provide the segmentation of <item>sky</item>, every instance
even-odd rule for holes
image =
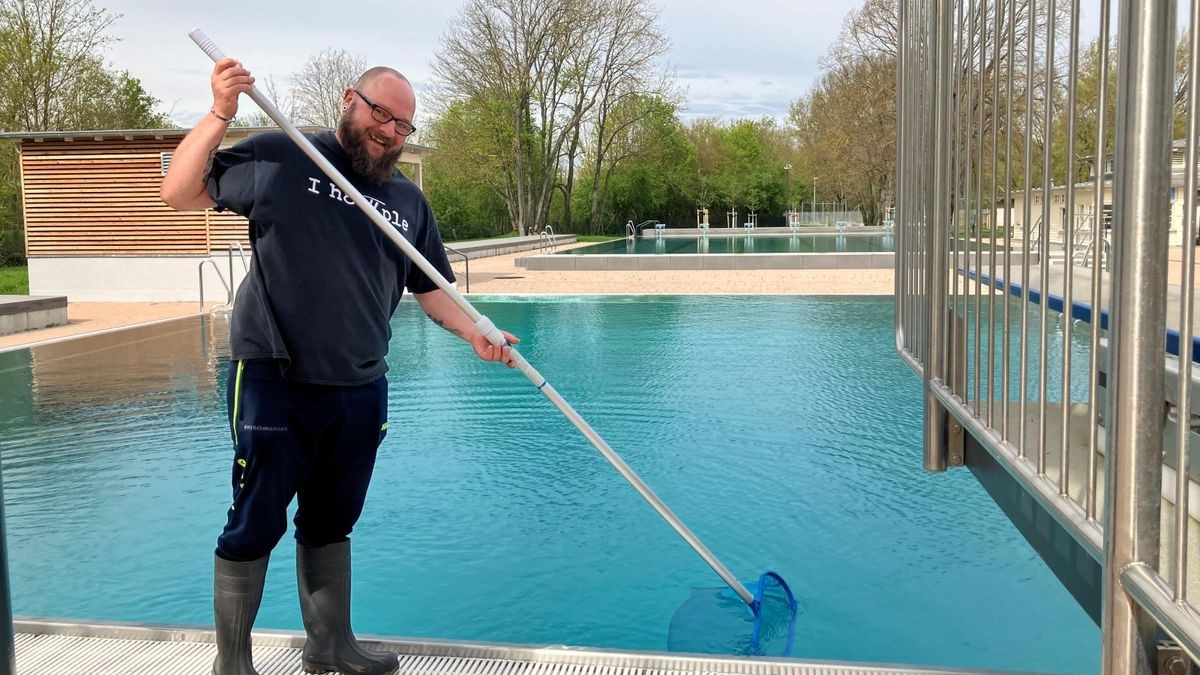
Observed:
[[[326,48],[342,49],[372,65],[390,65],[406,73],[417,89],[419,105],[430,78],[432,60],[450,23],[464,3],[460,0],[357,0],[346,5],[315,0],[171,3],[160,0],[94,0],[94,4],[120,16],[108,32],[119,40],[106,50],[110,65],[135,75],[177,123],[190,127],[212,105],[208,81],[212,61],[187,37],[192,28],[200,28],[228,55],[240,59],[261,83],[271,76],[282,92],[308,57]],[[791,102],[803,95],[819,75],[818,61],[839,33],[846,13],[861,3],[836,0],[650,0],[660,13],[659,27],[670,44],[665,64],[673,69],[686,99],[684,117],[716,116],[725,119],[768,116],[784,120]],[[255,107],[247,98],[242,105]]]

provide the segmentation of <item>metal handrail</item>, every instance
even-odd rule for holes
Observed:
[[[469,262],[470,258],[466,254],[459,250],[445,245],[444,248],[447,252],[461,256],[465,263],[465,271],[464,275],[465,285],[465,293],[470,293],[469,280]]]
[[[229,244],[227,251],[229,273],[227,290],[229,291],[229,300],[228,305],[232,307],[236,299],[236,287],[233,266],[233,253],[235,249],[238,251],[243,268],[243,275],[249,274],[249,265],[246,256],[245,251],[240,242],[235,241]]]
[[[637,234],[633,224],[632,220],[628,220],[626,224],[626,238],[631,239],[635,238]]]
[[[635,231],[641,236],[645,228],[656,224],[661,222],[655,219],[650,219],[642,222],[635,226]]]
[[[228,248],[230,263],[230,281],[232,282],[233,277],[232,268],[232,255],[235,248],[238,252],[243,268],[244,273],[249,273],[249,265],[244,248],[240,242],[236,241],[231,243]]]
[[[1100,255],[1100,269],[1105,270],[1109,268],[1109,260],[1111,256],[1111,245],[1107,237],[1103,237],[1098,240],[1101,244]],[[1092,260],[1095,246],[1097,240],[1091,240],[1081,256],[1078,257],[1082,267],[1089,267]]]
[[[226,282],[215,260],[210,257],[201,260],[198,266],[199,288],[199,294],[201,311],[204,312],[204,279],[203,272],[205,263],[210,264],[222,285],[225,289],[227,293],[227,301],[222,305],[214,306],[212,311],[216,311],[223,308],[231,308],[233,301],[233,293],[230,284]]]

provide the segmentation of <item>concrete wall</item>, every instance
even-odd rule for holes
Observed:
[[[64,296],[32,296],[0,295],[0,335],[4,335],[51,326],[66,324],[68,301]]]
[[[70,301],[200,301],[198,266],[207,256],[140,257],[130,256],[32,257],[28,259],[30,295],[66,295]],[[204,264],[205,302],[225,302],[226,292],[211,264]],[[234,253],[233,272],[235,287],[244,276],[241,259]],[[229,278],[229,263],[226,256],[215,257],[221,276]]]

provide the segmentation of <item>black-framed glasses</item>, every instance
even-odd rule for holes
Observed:
[[[386,109],[370,100],[357,89],[353,89],[354,93],[358,95],[370,108],[373,119],[382,124],[390,122],[394,122],[396,130],[399,135],[406,136],[410,135],[415,132],[416,128],[412,123],[394,116]]]

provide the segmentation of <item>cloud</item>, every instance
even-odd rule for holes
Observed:
[[[329,46],[362,56],[370,64],[390,64],[408,74],[421,95],[431,80],[433,55],[463,2],[428,3],[422,0],[359,0],[352,11],[330,11],[329,4],[315,0],[293,0],[283,11],[277,2],[251,1],[238,4],[236,16],[220,3],[165,4],[155,0],[107,0],[103,6],[122,16],[111,29],[120,40],[106,54],[112,64],[138,77],[149,92],[172,108],[172,116],[179,124],[192,124],[207,112],[211,99],[208,84],[211,62],[187,37],[188,30],[199,26],[226,51],[243,61],[261,81],[272,76],[280,90],[291,86],[289,79],[310,55]],[[839,32],[848,5],[838,2],[802,0],[653,0],[660,13],[660,30],[671,46],[663,64],[674,68],[679,86],[687,91],[687,116],[714,115],[724,118],[767,115],[781,118],[819,73],[817,62]]]

